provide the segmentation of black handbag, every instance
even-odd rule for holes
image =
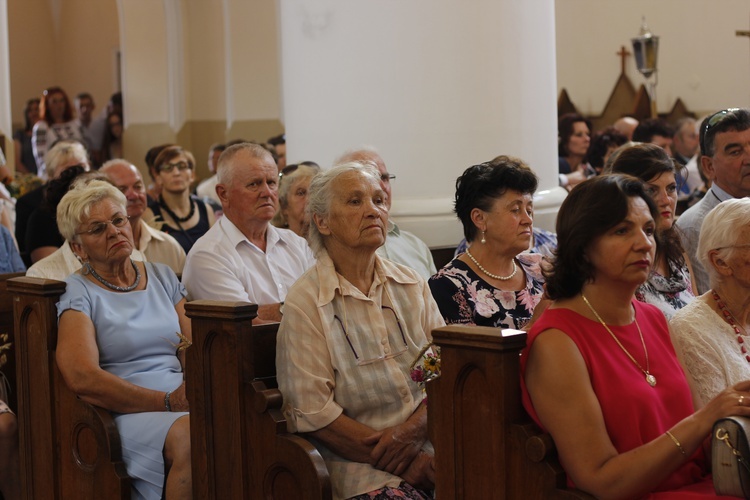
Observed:
[[[717,494],[741,497],[750,499],[750,448],[748,444],[748,436],[750,432],[750,418],[737,416],[719,419],[713,426],[711,452],[712,450],[712,471],[714,488]]]

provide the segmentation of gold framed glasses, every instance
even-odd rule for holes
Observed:
[[[99,236],[106,232],[109,225],[111,225],[116,228],[124,227],[129,221],[129,217],[118,214],[108,221],[104,221],[94,222],[90,224],[89,229],[75,233],[79,235],[86,234],[93,236]]]

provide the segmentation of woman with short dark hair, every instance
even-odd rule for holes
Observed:
[[[523,405],[534,420],[552,436],[560,461],[568,476],[568,484],[600,498],[640,498],[654,492],[653,498],[686,498],[715,497],[711,478],[704,475],[706,462],[701,448],[717,419],[731,415],[750,416],[750,382],[743,382],[721,392],[701,409],[694,411],[690,388],[673,347],[665,317],[656,307],[634,300],[634,291],[647,279],[655,257],[658,209],[640,179],[614,173],[590,179],[573,189],[560,208],[557,222],[558,254],[547,277],[547,293],[553,301],[530,330],[521,359]]]
[[[525,253],[532,240],[533,196],[538,184],[537,177],[522,160],[502,155],[491,162],[470,167],[456,180],[455,211],[463,225],[465,238],[469,243],[467,250],[441,269],[429,281],[431,291],[447,324],[471,324],[521,329],[525,328],[542,296],[544,279],[540,268],[543,257],[539,254]]]

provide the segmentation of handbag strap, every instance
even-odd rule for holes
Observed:
[[[731,442],[729,438],[729,434],[723,427],[718,427],[715,433],[715,438],[723,442],[728,446],[734,456],[737,457],[737,461],[750,473],[750,464],[744,459],[739,451],[734,446]]]

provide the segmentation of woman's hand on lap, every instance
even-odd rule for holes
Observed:
[[[410,465],[417,455],[425,441],[418,428],[407,421],[406,423],[388,428],[377,434],[366,438],[365,444],[375,445],[371,453],[371,463],[376,468],[400,476]]]
[[[420,452],[401,476],[402,479],[411,485],[419,489],[430,490],[435,487],[435,474],[433,457],[425,452]]]
[[[186,396],[186,388],[184,380],[181,385],[170,394],[170,400],[171,410],[174,412],[184,412],[189,411],[189,403]]]

